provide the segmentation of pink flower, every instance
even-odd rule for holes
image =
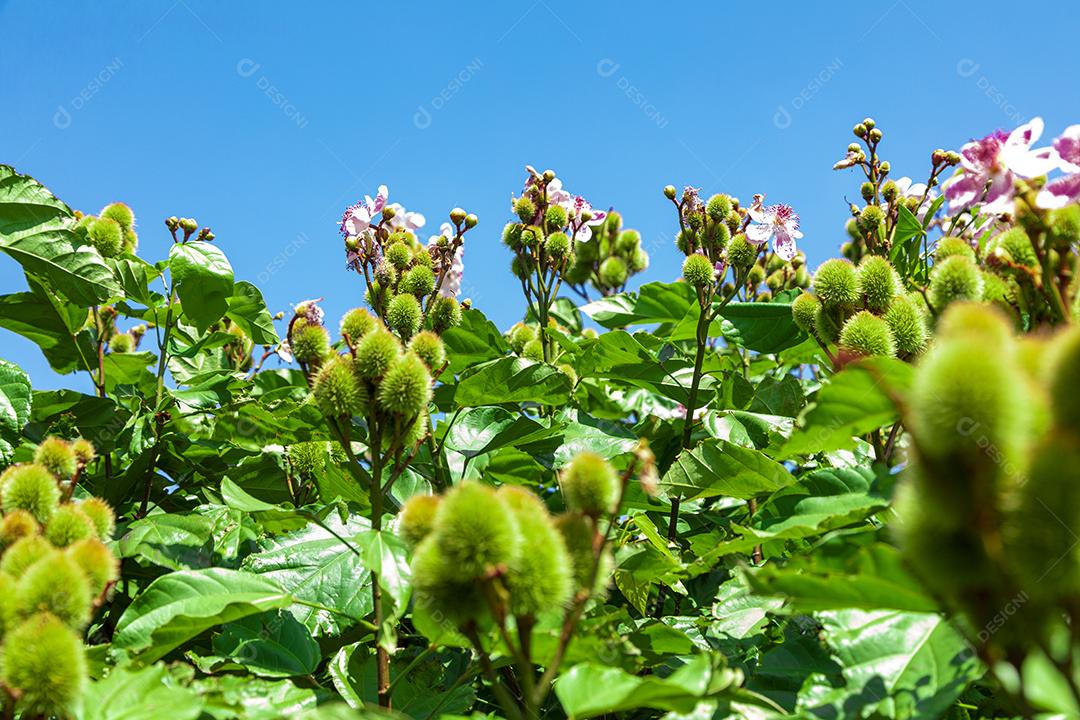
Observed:
[[[394,210],[393,216],[388,219],[387,224],[392,231],[403,231],[414,232],[425,225],[426,219],[423,215],[417,212],[407,211],[401,204],[395,203],[388,206]]]
[[[1053,155],[1060,169],[1069,174],[1049,182],[1037,195],[1036,204],[1044,209],[1054,209],[1063,207],[1080,199],[1080,125],[1072,125],[1066,129],[1062,135],[1053,141]]]
[[[369,228],[375,215],[382,211],[385,206],[388,195],[388,189],[386,185],[380,185],[374,199],[366,195],[364,200],[348,207],[343,215],[340,224],[340,231],[343,236],[358,236]]]
[[[439,291],[440,297],[456,297],[460,294],[463,275],[463,245],[459,245],[455,251],[447,269]],[[456,234],[452,225],[444,222],[440,228],[440,234],[431,237],[427,246],[430,254],[435,261],[435,269],[438,273],[443,266],[450,251],[448,245],[444,248],[439,247],[439,241],[442,236],[452,242]]]
[[[895,184],[900,193],[903,198],[922,198],[926,193],[926,199],[920,206],[916,214],[919,219],[923,219],[927,211],[937,196],[937,192],[932,189],[928,192],[926,183],[913,183],[912,179],[905,176],[896,180]]]
[[[969,208],[979,202],[989,182],[982,213],[1009,212],[1014,194],[1015,178],[1029,178],[1044,175],[1056,166],[1051,148],[1032,149],[1031,145],[1041,136],[1043,129],[1042,118],[1035,118],[1008,134],[998,131],[981,139],[966,143],[961,150],[961,171],[945,185],[944,192],[950,203],[950,210],[956,212]]]
[[[753,203],[748,210],[750,218],[755,222],[746,228],[747,239],[759,246],[765,244],[772,238],[775,251],[779,257],[787,262],[796,256],[796,241],[804,236],[799,229],[799,217],[789,205],[776,204],[765,207],[762,203],[765,195],[755,194]]]

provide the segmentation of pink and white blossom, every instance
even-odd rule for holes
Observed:
[[[1009,212],[1012,208],[1015,179],[1041,176],[1054,169],[1056,162],[1051,148],[1031,148],[1043,132],[1043,120],[1037,117],[1007,134],[1000,130],[979,140],[974,140],[961,147],[961,170],[943,187],[952,212],[956,212],[967,209],[980,202],[984,203],[981,209],[982,213],[996,213]]]
[[[795,257],[797,250],[795,241],[803,237],[803,233],[799,229],[799,218],[790,205],[778,204],[763,206],[764,195],[756,194],[748,212],[753,223],[746,228],[746,236],[749,241],[760,246],[773,240],[774,250],[781,259],[789,261]]]
[[[926,183],[914,183],[910,177],[904,176],[894,181],[894,182],[902,198],[922,198],[925,193],[926,199],[921,203],[916,214],[919,219],[923,219],[926,213],[938,195],[937,191],[930,189],[928,193]]]
[[[340,231],[343,236],[358,236],[370,228],[374,217],[383,210],[386,205],[386,201],[388,197],[388,189],[386,185],[380,185],[375,198],[366,195],[363,200],[348,207],[343,215],[340,224]]]
[[[403,231],[414,232],[424,226],[426,222],[426,218],[421,213],[408,211],[401,204],[396,203],[386,206],[394,211],[393,215],[387,220],[387,226],[393,231]]]
[[[1071,125],[1053,143],[1053,156],[1057,163],[1057,168],[1068,174],[1049,182],[1037,195],[1036,204],[1045,209],[1057,209],[1080,200],[1080,125]]]

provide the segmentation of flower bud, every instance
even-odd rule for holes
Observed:
[[[853,130],[854,136],[861,138],[865,138],[867,134],[868,130],[865,124],[859,123],[854,126]]]
[[[824,262],[815,273],[813,279],[813,286],[817,295],[826,308],[846,311],[854,308],[859,298],[858,282],[854,266],[848,262],[834,258]]]
[[[407,418],[413,418],[426,410],[432,394],[431,377],[427,368],[416,354],[410,352],[401,357],[386,373],[380,382],[377,397],[380,410]]]
[[[179,226],[186,234],[194,233],[198,228],[198,224],[196,220],[192,218],[180,218],[179,222]]]
[[[895,269],[887,260],[879,256],[870,256],[863,258],[857,269],[857,285],[859,294],[863,297],[864,307],[874,313],[880,314],[885,312],[902,288],[902,281]]]
[[[47,437],[40,443],[34,454],[34,462],[48,470],[59,480],[70,480],[77,470],[78,460],[70,444],[61,438]]]
[[[382,210],[382,216],[384,220],[390,220],[396,216],[396,210],[393,205],[385,205]]]
[[[891,164],[887,161],[882,161],[879,166],[879,171],[882,176],[887,175],[891,170]]]
[[[706,287],[712,284],[714,280],[714,267],[706,256],[698,254],[690,254],[685,260],[683,264],[682,273],[684,280],[689,284],[696,288],[701,288]]]
[[[885,321],[869,312],[864,310],[857,313],[844,324],[839,337],[839,344],[842,349],[859,356],[880,356],[893,357],[896,353],[895,343],[888,325]]]
[[[432,372],[440,370],[446,362],[446,353],[444,345],[439,336],[430,331],[421,331],[410,340],[408,349],[417,355]]]
[[[478,223],[478,219],[477,215],[471,213],[466,216],[464,225],[466,229],[471,229],[475,227]]]
[[[793,319],[797,326],[806,332],[813,334],[815,330],[815,319],[820,308],[821,304],[817,297],[808,293],[801,293],[792,303],[792,313]]]
[[[335,354],[321,368],[315,378],[312,389],[312,395],[316,405],[325,417],[335,419],[350,418],[364,413],[367,405],[366,391],[359,382],[353,369],[353,365],[347,357]]]
[[[4,646],[3,683],[8,688],[19,693],[21,703],[31,715],[43,717],[65,717],[74,716],[87,680],[85,652],[81,639],[58,619],[46,613],[39,613],[14,628],[6,636]]]
[[[456,207],[451,210],[449,216],[451,222],[455,224],[459,224],[463,222],[467,215],[466,211],[462,208]]]
[[[869,130],[868,136],[870,141],[874,143],[881,142],[883,135],[882,130],[875,128]]]
[[[608,461],[592,452],[582,452],[575,456],[561,474],[560,483],[564,499],[568,507],[578,510],[594,517],[614,511],[620,488],[620,482],[615,470]]]
[[[674,200],[676,196],[677,192],[675,186],[671,185],[666,185],[663,189],[663,193],[666,198],[670,200]]]
[[[56,509],[60,498],[60,491],[55,478],[49,471],[40,465],[31,464],[17,466],[10,473],[6,473],[6,478],[1,492],[3,512],[7,514],[15,510],[26,510],[41,524],[46,524]]]

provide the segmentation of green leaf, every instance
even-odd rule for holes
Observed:
[[[238,621],[224,625],[213,641],[213,652],[222,659],[230,661],[259,676],[266,677],[288,677],[309,675],[315,671],[321,658],[320,648],[306,627],[284,610],[249,616]]]
[[[211,565],[212,551],[210,544],[213,529],[211,521],[203,516],[190,514],[169,513],[149,515],[128,525],[125,533],[117,542],[117,553],[122,558],[140,558],[153,564],[175,570],[181,570],[205,567]]]
[[[484,406],[462,410],[446,434],[445,447],[468,457],[473,457],[499,449],[508,445],[516,445],[555,434],[555,432],[532,419],[498,406]]]
[[[569,402],[571,387],[570,380],[563,372],[549,365],[515,357],[505,357],[480,365],[459,381],[454,397],[455,402],[462,407],[527,402],[534,402],[550,405],[561,405]]]
[[[731,302],[721,309],[720,315],[723,319],[721,326],[722,333],[727,340],[748,349],[762,353],[776,353],[799,344],[806,339],[806,335],[793,321],[790,303]]]
[[[158,578],[137,596],[118,621],[113,643],[116,648],[124,650],[148,663],[162,657],[188,640],[213,627],[254,614],[277,608],[286,608],[293,603],[292,597],[269,579],[250,573],[220,568],[209,568],[200,570],[180,571]]]
[[[688,499],[721,496],[749,499],[778,490],[794,483],[795,479],[785,467],[756,450],[740,446],[724,440],[709,439],[690,450],[684,450],[661,479],[660,485],[669,496],[678,496]]]
[[[124,667],[114,667],[104,679],[88,684],[82,696],[82,711],[77,714],[78,720],[157,720],[165,716],[173,720],[193,720],[201,715],[205,702],[195,691],[172,684],[168,668],[161,663],[139,669]]]
[[[261,292],[257,287],[247,281],[238,281],[233,287],[233,294],[228,300],[227,316],[237,324],[252,340],[255,345],[276,345],[280,340],[274,326],[272,317],[267,308]]]
[[[873,358],[850,364],[833,376],[821,387],[801,418],[800,427],[794,432],[782,451],[784,457],[851,448],[856,445],[856,437],[873,431],[898,420],[900,416],[895,398],[904,396],[912,381],[913,369],[911,365],[891,358]]]
[[[75,220],[70,208],[53,196],[45,187],[29,176],[19,174],[9,166],[0,164],[0,250],[12,257],[29,273],[44,279],[55,290],[82,307],[99,304],[122,291],[111,270],[99,253],[91,246],[79,246],[72,230]]]
[[[200,332],[204,332],[229,311],[229,300],[233,295],[234,277],[232,268],[224,253],[214,244],[201,241],[182,242],[172,245],[169,259],[171,275],[185,315],[196,325]]]
[[[447,330],[441,336],[446,348],[450,364],[446,372],[453,374],[457,374],[474,365],[502,357],[510,350],[505,339],[496,326],[477,309],[462,310],[462,321],[458,326]]]
[[[77,307],[58,298],[50,298],[37,282],[30,281],[30,291],[0,296],[0,326],[18,334],[37,344],[52,369],[59,374],[67,374],[77,370],[88,370],[95,366],[96,352],[88,331],[82,329],[87,321],[87,313],[85,309]]]
[[[682,282],[668,283],[654,282],[643,285],[636,294],[632,292],[621,293],[594,301],[582,307],[581,311],[603,327],[611,329],[643,324],[679,323],[697,301],[692,287]]]
[[[394,659],[390,674],[394,677],[393,704],[395,712],[404,717],[422,720],[431,717],[445,717],[467,711],[475,702],[475,691],[469,683],[457,683],[454,664],[444,671],[438,664],[430,663],[408,675],[400,674],[405,668],[407,662]],[[347,645],[340,649],[327,666],[334,687],[351,707],[360,711],[377,703],[377,687],[376,666],[366,643]]]
[[[0,359],[0,464],[5,464],[9,460],[14,447],[18,442],[23,426],[29,421],[32,404],[32,393],[30,377],[14,363]]]
[[[594,418],[578,410],[567,410],[560,414],[560,419],[566,422],[562,443],[555,452],[553,465],[556,469],[567,464],[580,452],[592,452],[606,459],[612,459],[630,451],[638,444],[637,436],[629,429],[623,425],[613,421]]]

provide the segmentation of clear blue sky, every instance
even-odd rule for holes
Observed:
[[[603,208],[614,206],[643,236],[653,262],[644,280],[676,278],[680,260],[670,241],[675,218],[660,189],[668,183],[788,202],[799,212],[812,265],[836,252],[849,199],[858,200],[857,178],[830,169],[852,139],[849,127],[868,113],[883,127],[894,176],[925,177],[932,148],[957,148],[968,139],[1042,114],[1049,137],[1080,119],[1079,62],[1074,35],[1080,12],[1069,3],[951,3],[903,1],[875,3],[653,3],[532,0],[510,3],[215,2],[196,0],[43,3],[32,0],[0,0],[0,160],[38,178],[72,206],[92,212],[118,199],[134,207],[141,226],[141,255],[152,261],[165,257],[168,237],[160,220],[171,214],[192,216],[212,227],[240,278],[257,282],[275,311],[306,297],[324,296],[331,318],[362,301],[359,279],[345,270],[336,223],[344,206],[385,182],[393,200],[426,214],[432,232],[454,205],[476,212],[481,224],[468,238],[464,287],[475,303],[504,328],[519,318],[523,303],[498,234],[509,217],[509,197],[523,185],[523,164],[556,169],[568,188]],[[38,388],[72,383],[52,375],[34,345],[0,330],[0,356],[26,367]],[[0,292],[18,291],[25,285],[15,262],[0,255]]]

